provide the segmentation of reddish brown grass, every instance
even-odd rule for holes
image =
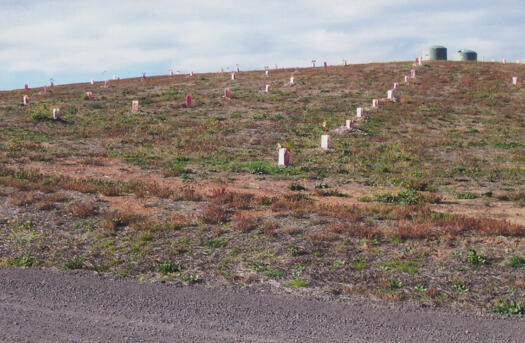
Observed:
[[[96,213],[96,209],[95,205],[91,202],[85,201],[77,201],[68,206],[68,210],[74,217],[85,218],[95,214]]]
[[[232,228],[237,231],[239,231],[245,233],[250,231],[256,228],[257,226],[257,219],[252,217],[247,217],[244,215],[239,213],[234,216]]]
[[[231,214],[229,209],[225,205],[217,203],[209,203],[204,206],[202,218],[204,223],[211,224],[216,224],[223,223],[227,222],[230,218]]]

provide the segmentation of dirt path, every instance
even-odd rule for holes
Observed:
[[[198,286],[183,286],[165,283],[136,282],[132,280],[92,274],[88,272],[71,273],[49,270],[25,269],[0,269],[0,341],[5,342],[125,342],[338,342],[522,342],[525,335],[525,318],[494,315],[478,316],[466,313],[417,308],[413,306],[392,307],[361,302],[333,303],[288,296],[254,293],[249,290],[236,290]]]

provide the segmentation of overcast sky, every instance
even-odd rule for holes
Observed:
[[[390,0],[304,0],[300,1],[272,0],[252,1],[170,0],[82,0],[0,0],[0,89],[22,88],[26,82],[32,87],[43,86],[53,77],[56,84],[110,79],[114,73],[124,77],[139,76],[143,71],[150,75],[168,73],[168,69],[200,72],[219,71],[222,66],[232,68],[238,63],[242,69],[262,69],[265,65],[294,66],[309,66],[312,59],[339,65],[345,57],[352,63],[378,61],[408,60],[420,55],[425,45],[442,44],[448,48],[449,60],[461,48],[475,50],[487,60],[507,58],[512,61],[519,59],[525,61],[525,0],[476,1]]]

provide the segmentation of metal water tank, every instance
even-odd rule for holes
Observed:
[[[462,50],[464,49],[457,51],[457,56],[460,61],[477,61],[477,54],[475,51],[471,50]]]
[[[447,48],[443,46],[438,45],[434,45],[426,48],[423,54],[423,59],[426,60],[447,60]]]

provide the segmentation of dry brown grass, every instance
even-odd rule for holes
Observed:
[[[234,216],[233,221],[232,228],[237,231],[239,231],[245,233],[255,229],[257,226],[257,219],[252,217],[248,217],[242,214],[243,213],[238,213]]]
[[[82,218],[86,218],[95,214],[96,212],[96,207],[94,203],[93,202],[85,201],[77,201],[68,206],[67,210],[75,217]]]
[[[231,212],[229,208],[223,204],[217,203],[208,203],[203,207],[203,211],[202,218],[203,222],[209,224],[214,224],[225,223],[229,220],[231,216]]]
[[[144,218],[130,211],[112,211],[103,213],[102,218],[100,225],[101,228],[107,231],[111,231],[121,227],[129,225],[133,223],[137,225],[134,228],[137,230],[144,229],[150,229],[155,226],[157,222],[155,222],[144,220]]]
[[[280,226],[280,224],[275,220],[268,220],[261,224],[263,233],[266,235],[271,236],[275,236]]]
[[[417,224],[404,224],[398,227],[395,231],[394,236],[404,239],[423,239],[429,237],[433,233],[435,229],[435,225],[431,223],[421,223]]]
[[[39,210],[50,210],[56,208],[56,203],[66,201],[68,198],[66,194],[62,193],[54,193],[43,197],[40,201],[35,204],[35,207]]]
[[[27,206],[39,200],[40,196],[36,193],[32,192],[28,192],[26,193],[16,193],[11,195],[11,204],[15,205],[16,206]]]

